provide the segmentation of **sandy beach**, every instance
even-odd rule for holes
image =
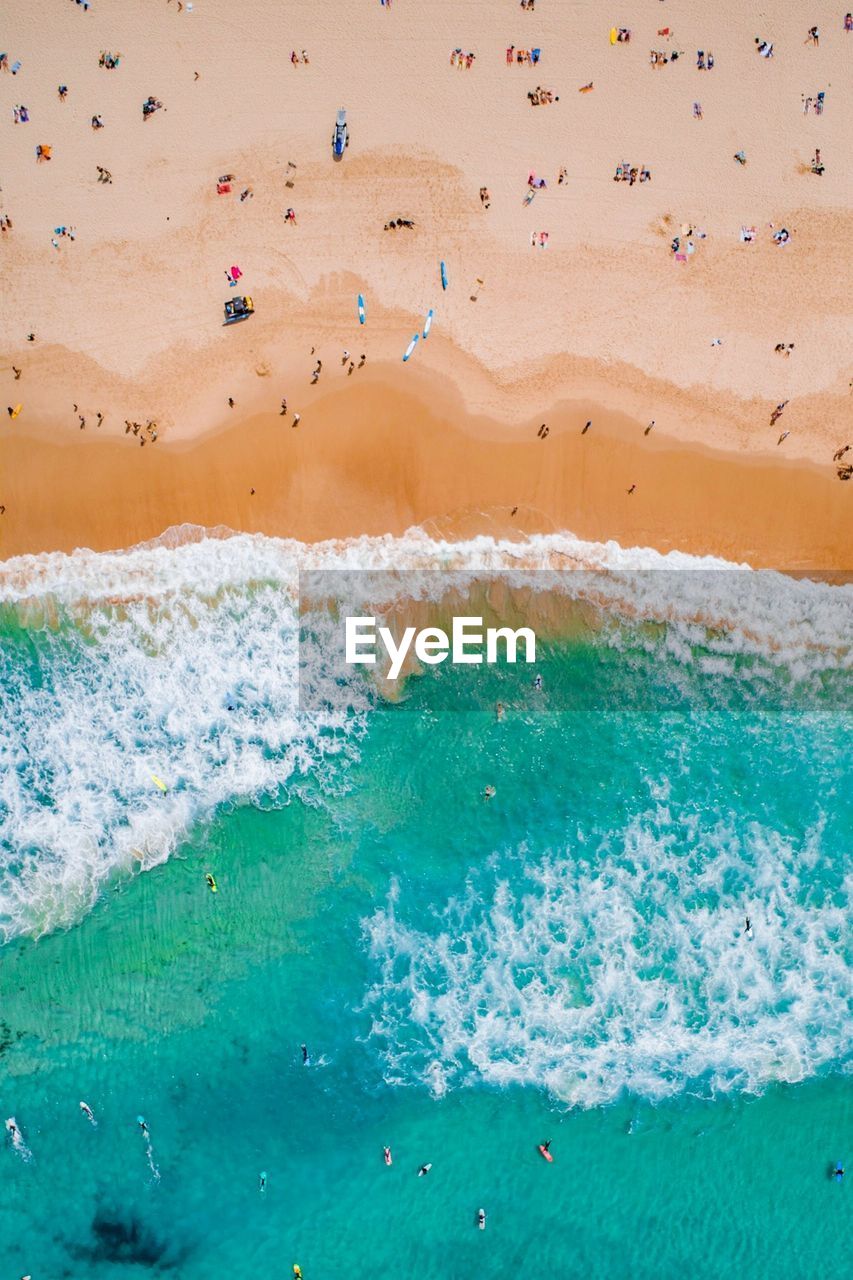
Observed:
[[[6,396],[0,436],[0,553],[126,546],[183,523],[319,538],[399,531],[416,522],[448,534],[565,528],[580,536],[715,554],[781,568],[850,568],[853,484],[843,482],[850,431],[851,239],[846,133],[853,34],[844,31],[844,8],[822,2],[793,12],[779,3],[760,15],[727,3],[711,14],[692,0],[645,0],[608,15],[591,3],[472,3],[338,0],[333,5],[211,0],[82,5],[35,0],[7,6],[0,45],[18,72],[1,74],[3,258],[7,298],[0,331],[0,377]],[[242,292],[253,297],[256,314],[238,326],[222,326],[224,301]],[[351,145],[336,163],[329,144],[338,108],[346,107]],[[432,307],[433,328],[405,366],[400,358]],[[612,180],[621,164],[650,170],[649,182]],[[610,22],[630,28],[631,40],[610,45]],[[542,50],[537,64],[517,63],[517,50]],[[476,55],[470,68],[451,59],[455,49]],[[163,106],[144,119],[141,105],[150,95]],[[364,294],[368,322],[358,325],[357,294]],[[773,44],[773,58],[760,56],[755,37]],[[554,100],[530,105],[540,85]],[[824,173],[809,169],[818,147]]]

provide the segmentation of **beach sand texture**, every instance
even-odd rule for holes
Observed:
[[[849,147],[851,33],[843,31],[844,6],[707,7],[689,0],[642,0],[607,14],[598,4],[539,0],[531,13],[512,0],[301,2],[199,0],[179,13],[176,0],[125,0],[120,4],[12,0],[5,8],[0,45],[21,70],[0,75],[1,212],[13,221],[1,244],[4,278],[0,373],[7,404],[23,411],[0,425],[0,553],[125,545],[185,521],[314,538],[400,530],[416,520],[444,529],[551,528],[792,567],[849,567],[853,485],[839,482],[833,455],[851,437]],[[257,313],[241,326],[222,327],[223,301],[243,290],[254,298]],[[336,110],[347,109],[352,144],[337,164],[330,146]],[[405,367],[400,356],[432,306],[434,327]],[[621,161],[652,170],[645,184],[612,181]],[[507,64],[507,46],[542,49],[538,66]],[[158,423],[158,439],[125,434],[125,420]],[[526,94],[541,84],[561,100],[531,108]],[[650,49],[684,55],[658,69],[649,64]],[[610,45],[610,23],[631,28],[630,43]],[[682,263],[669,248],[674,235],[696,248]],[[450,65],[454,48],[477,55],[470,70]],[[525,206],[531,170],[548,182]],[[827,98],[820,117],[802,107],[821,90]],[[714,52],[714,70],[697,70],[697,49]],[[101,50],[122,54],[115,70],[98,66]],[[151,94],[164,106],[144,121],[141,104]],[[755,36],[774,42],[774,58],[758,56]],[[217,195],[217,176],[235,174],[230,194]],[[357,294],[366,296],[367,325],[357,325]],[[343,350],[368,362],[348,375]],[[233,263],[244,273],[234,291],[224,276]],[[413,219],[415,228],[382,229],[396,216]],[[827,171],[808,172],[817,146]],[[819,48],[805,41],[810,25],[820,26]],[[51,146],[51,160],[37,164],[36,145]],[[791,241],[780,248],[771,235],[785,226]],[[741,243],[741,226],[756,227],[754,243]],[[796,344],[789,358],[773,353],[776,343]],[[441,290],[439,261],[446,261],[450,288]]]

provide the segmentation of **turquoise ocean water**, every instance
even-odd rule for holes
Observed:
[[[0,1148],[0,1277],[281,1277],[300,1264],[304,1277],[726,1277],[805,1277],[843,1273],[851,1232],[850,1187],[829,1178],[831,1165],[852,1155],[850,886],[853,881],[853,591],[560,539],[447,547],[416,535],[314,551],[251,537],[153,547],[119,556],[50,557],[0,566],[0,926],[0,1111],[21,1129]],[[548,570],[553,634],[538,652],[539,692],[528,668],[437,668],[409,680],[400,702],[386,702],[296,646],[295,571],[308,558],[324,569],[366,563],[410,569]],[[553,1165],[535,1149],[551,1138]]]

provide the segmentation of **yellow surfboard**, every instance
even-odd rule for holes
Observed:
[[[611,28],[609,37],[611,46],[616,44],[618,36],[618,31],[616,27]]]
[[[13,420],[21,413],[23,405],[19,402],[12,410],[10,416]]]
[[[160,778],[152,773],[150,776],[157,787],[164,793],[166,793],[168,789],[167,784]]]

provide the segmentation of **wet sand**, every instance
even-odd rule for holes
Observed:
[[[465,412],[460,394],[415,370],[375,366],[330,392],[317,389],[298,427],[292,428],[292,415],[259,414],[233,422],[195,442],[138,447],[135,438],[98,439],[69,430],[63,443],[45,435],[13,435],[5,443],[7,510],[2,527],[4,556],[84,545],[98,551],[128,546],[183,524],[265,533],[311,541],[400,532],[416,524],[447,538],[567,529],[585,539],[717,555],[756,566],[789,569],[849,569],[853,542],[849,488],[825,467],[710,450],[644,431],[644,424],[586,401],[567,402],[512,426]],[[548,438],[537,438],[542,419],[549,424]]]

